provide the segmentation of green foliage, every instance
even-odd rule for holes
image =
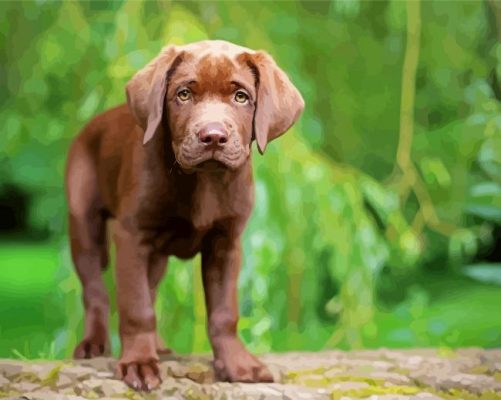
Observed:
[[[479,281],[499,285],[501,285],[501,263],[495,264],[476,264],[467,266],[463,269],[463,273],[468,276]]]
[[[254,351],[388,345],[461,345],[471,339],[451,338],[451,331],[459,326],[453,311],[447,328],[428,333],[423,308],[433,302],[427,281],[409,283],[408,279],[441,265],[454,282],[457,267],[480,257],[481,251],[493,246],[492,228],[501,222],[501,115],[499,101],[501,74],[501,48],[495,36],[500,29],[487,2],[421,2],[421,36],[416,83],[414,135],[410,157],[423,184],[425,208],[418,193],[404,194],[385,180],[393,169],[398,145],[403,62],[406,45],[406,3],[394,0],[369,2],[355,0],[267,2],[170,2],[129,0],[110,2],[0,2],[0,83],[5,90],[0,97],[0,195],[12,184],[30,195],[29,229],[50,233],[59,255],[58,267],[38,264],[43,273],[32,287],[23,288],[33,294],[46,287],[46,273],[52,273],[51,289],[43,292],[52,313],[38,308],[36,297],[27,304],[47,320],[48,335],[22,332],[1,345],[0,352],[28,336],[32,342],[29,349],[18,348],[21,353],[68,356],[82,326],[79,282],[70,267],[65,228],[65,205],[62,185],[67,148],[72,138],[90,117],[125,100],[124,86],[128,79],[167,43],[185,43],[207,38],[231,40],[247,47],[267,49],[302,91],[307,105],[304,116],[291,132],[270,145],[264,157],[254,155],[256,206],[244,238],[244,264],[241,280],[241,334]],[[205,315],[198,259],[188,262],[172,259],[156,305],[161,329],[171,346],[182,351],[209,350],[204,327]],[[8,244],[6,263],[33,264],[15,245]],[[396,309],[383,312],[381,286],[390,286]],[[491,337],[487,326],[480,323],[479,344],[500,345],[500,336]],[[494,280],[491,265],[466,275],[485,281]],[[113,343],[118,345],[116,309],[112,304]],[[13,269],[0,271],[0,283],[10,281]],[[482,301],[500,301],[493,292],[483,297],[475,292]],[[105,279],[113,294],[113,272],[108,272]],[[426,219],[428,212],[435,213],[440,225]],[[411,324],[418,321],[412,328],[402,328],[398,322]],[[11,317],[21,324],[28,324],[28,320]],[[55,337],[53,344],[42,342]],[[13,304],[9,294],[5,304]]]

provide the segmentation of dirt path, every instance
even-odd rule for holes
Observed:
[[[202,356],[176,357],[172,356],[163,360],[161,366],[163,382],[160,390],[147,394],[137,394],[130,390],[120,381],[113,379],[114,360],[103,358],[81,362],[0,360],[0,398],[40,400],[67,399],[224,399],[339,399],[368,398],[372,400],[385,399],[501,399],[501,350],[464,349],[452,352],[441,352],[434,350],[412,350],[406,351],[384,350],[373,351],[269,354],[261,357],[270,367],[277,383],[271,384],[244,384],[214,383],[209,357]]]

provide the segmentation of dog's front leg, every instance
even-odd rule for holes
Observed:
[[[229,232],[215,234],[208,237],[202,250],[202,257],[203,279],[208,317],[208,331],[214,354],[214,366],[217,377],[222,380],[248,382],[272,382],[273,378],[267,367],[247,351],[237,334],[238,313],[237,285],[241,262],[241,250],[240,239]]]
[[[156,349],[156,320],[148,283],[148,265],[153,256],[151,247],[141,242],[141,236],[131,232],[118,223],[116,227],[115,234],[117,253],[116,279],[117,285],[117,295],[119,318],[119,328],[122,347],[120,360],[117,365],[117,373],[120,378],[131,387],[137,390],[151,390],[157,387],[161,383],[158,366],[158,357]]]

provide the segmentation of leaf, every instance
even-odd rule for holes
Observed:
[[[161,35],[164,43],[179,44],[183,44],[200,40],[204,40],[208,38],[208,34],[198,18],[185,8],[177,5],[170,10],[167,21],[165,21],[165,28]]]
[[[372,207],[383,224],[387,224],[392,214],[399,211],[399,200],[396,194],[384,188],[376,181],[363,175],[359,180],[359,184],[365,201]]]
[[[472,264],[464,267],[461,272],[465,275],[477,281],[492,284],[501,286],[501,263],[481,263],[479,264]]]
[[[425,180],[427,184],[437,184],[443,187],[448,187],[451,183],[451,177],[446,167],[441,159],[437,157],[426,157],[426,156],[421,159],[419,163],[421,171]]]
[[[98,91],[95,89],[90,92],[90,93],[83,102],[78,111],[78,116],[80,120],[84,121],[90,118],[94,114],[95,114],[98,109],[100,101],[100,97]]]
[[[478,157],[478,161],[485,172],[493,179],[501,183],[501,136],[497,137],[492,137],[486,140],[483,144],[480,150]]]
[[[360,0],[337,0],[333,2],[333,7],[336,13],[338,13],[343,16],[350,17],[354,17],[358,15],[360,11]]]
[[[457,230],[451,235],[449,243],[449,255],[452,260],[459,261],[465,258],[471,257],[477,252],[478,248],[477,240],[475,233],[471,230],[462,228]]]
[[[469,197],[465,203],[465,212],[492,221],[501,221],[501,185],[494,182],[485,182],[478,184],[471,188]]]

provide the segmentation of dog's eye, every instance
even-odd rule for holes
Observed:
[[[249,98],[249,97],[245,92],[238,90],[235,94],[235,101],[242,104],[248,102]]]
[[[187,101],[190,99],[191,99],[192,94],[190,90],[188,89],[181,89],[183,90],[178,91],[177,95],[180,100],[183,101]]]

